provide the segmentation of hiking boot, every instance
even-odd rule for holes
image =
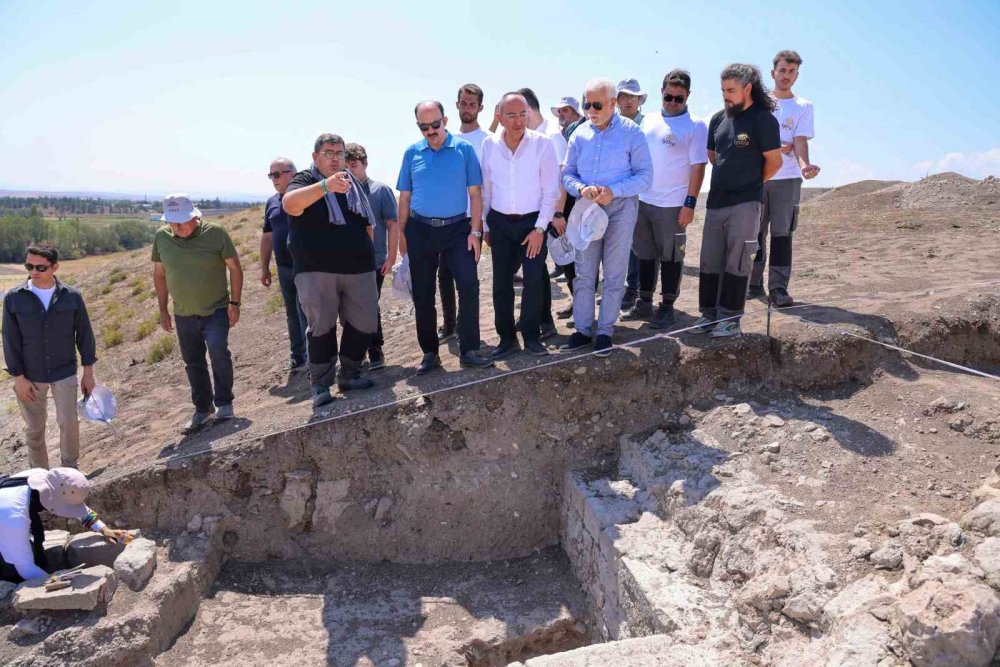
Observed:
[[[562,266],[556,265],[553,271],[548,274],[551,279],[556,279],[564,274],[564,267]]]
[[[492,358],[488,358],[480,354],[478,351],[471,350],[460,355],[460,366],[463,368],[486,368],[494,366],[495,362]]]
[[[653,314],[653,309],[652,302],[638,299],[629,311],[623,317],[624,320],[642,320],[649,319]]]
[[[539,339],[541,340],[545,340],[559,334],[554,324],[542,324]]]
[[[572,302],[569,306],[563,309],[556,312],[555,316],[560,319],[565,319],[573,317],[573,307]]]
[[[369,361],[368,368],[371,371],[381,369],[385,367],[385,358],[381,348],[374,348],[368,351],[368,357]]]
[[[494,349],[491,355],[494,360],[498,360],[506,358],[519,351],[521,348],[517,340],[513,338],[508,340],[501,340],[499,344]]]
[[[182,434],[188,434],[198,430],[204,426],[210,421],[214,414],[214,412],[202,412],[196,411],[181,429]]]
[[[330,392],[329,388],[322,385],[313,385],[311,389],[311,397],[313,409],[318,408],[333,402],[334,398]]]
[[[613,345],[611,336],[605,335],[598,335],[594,345],[595,355],[599,357],[606,357],[612,352]]]
[[[675,323],[676,317],[674,309],[672,304],[661,303],[650,322],[651,329],[662,329],[670,327]]]
[[[291,358],[287,367],[289,372],[294,373],[299,372],[305,370],[306,366],[306,359],[301,359]]]
[[[620,310],[625,311],[629,311],[635,305],[638,298],[638,291],[634,290],[629,290],[627,289],[624,294],[621,301]]]
[[[721,338],[738,337],[741,335],[741,331],[739,322],[734,320],[728,320],[730,321],[721,322],[714,327],[710,334],[710,337],[715,338]]]
[[[574,332],[568,341],[560,346],[558,350],[565,352],[574,351],[590,345],[592,342],[592,338],[578,332]]]
[[[362,374],[362,366],[361,362],[340,356],[340,368],[337,377],[337,385],[341,392],[369,388],[375,385],[373,381]]]
[[[218,406],[215,415],[216,421],[226,421],[234,418],[234,412],[232,404],[228,405],[222,405]]]
[[[793,305],[794,301],[785,288],[777,288],[770,291],[770,300],[773,305],[778,308],[785,308]]]
[[[526,341],[524,345],[525,350],[532,356],[540,357],[543,356],[547,356],[549,353],[548,349],[540,341]]]
[[[713,319],[711,319],[704,317],[700,317],[693,323],[689,329],[690,333],[697,334],[709,333],[715,328],[716,324]]]
[[[765,296],[765,291],[762,285],[757,285],[751,284],[748,288],[747,299],[753,299],[760,298]]]
[[[436,353],[426,353],[416,371],[416,374],[421,375],[427,374],[437,368],[440,368],[442,364],[439,355]]]
[[[457,339],[457,334],[455,326],[442,326],[438,328],[438,340],[441,344],[450,340]]]

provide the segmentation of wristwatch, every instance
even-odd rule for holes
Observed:
[[[539,234],[544,235],[546,231],[542,228],[536,226],[533,229],[534,232],[538,232]]]
[[[564,212],[556,212],[553,214],[553,218],[558,219],[562,219],[565,217],[563,213]]]
[[[232,301],[232,300],[228,303],[232,306],[234,306],[238,308],[241,306],[241,302],[237,301]]]
[[[479,239],[483,238],[483,232],[474,230],[470,231],[471,235]]]

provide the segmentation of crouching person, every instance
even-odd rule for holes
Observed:
[[[312,166],[294,176],[281,202],[290,222],[289,244],[300,302],[308,322],[307,345],[314,408],[333,401],[329,389],[335,379],[341,391],[371,387],[373,382],[362,375],[362,363],[378,328],[379,315],[372,226],[375,219],[363,186],[345,168],[345,142],[335,134],[322,134],[315,141]],[[344,327],[339,349],[340,369],[337,373],[338,342],[336,336],[338,317]]]
[[[0,478],[0,580],[17,583],[27,580],[49,577],[43,545],[45,537],[40,512],[45,510],[64,518],[78,519],[87,528],[113,542],[124,540],[128,532],[109,528],[84,502],[90,490],[90,481],[76,469],[60,467],[49,470],[34,468]]]

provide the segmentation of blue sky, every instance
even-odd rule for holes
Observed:
[[[722,106],[717,74],[728,62],[753,62],[768,74],[772,54],[783,48],[797,49],[805,59],[796,91],[816,104],[816,138],[811,145],[812,158],[824,171],[812,184],[829,187],[866,178],[911,179],[950,169],[977,177],[1000,173],[998,44],[1000,39],[1000,2],[909,2],[767,3],[559,2],[447,3],[378,2],[354,3],[63,2],[4,0],[0,3],[0,42],[5,46],[0,76],[0,189],[89,190],[160,194],[171,190],[210,195],[271,193],[265,173],[272,156],[287,155],[305,167],[316,135],[332,131],[368,147],[372,175],[393,185],[404,148],[419,138],[411,111],[417,99],[440,97],[450,111],[453,130],[459,123],[453,104],[459,84],[475,81],[485,89],[488,110],[504,91],[528,84],[548,107],[566,93],[578,96],[586,79],[635,77],[652,96],[644,111],[653,111],[662,75],[675,66],[687,67],[693,75],[692,112],[706,117]]]

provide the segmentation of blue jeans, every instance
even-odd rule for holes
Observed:
[[[175,325],[183,360],[191,389],[192,402],[198,412],[213,412],[213,406],[231,405],[233,401],[233,366],[228,344],[229,327],[227,308],[220,308],[209,316],[174,316]],[[211,361],[212,377],[210,377],[205,355],[207,349]]]
[[[298,299],[297,291],[294,281],[294,270],[292,266],[277,265],[278,280],[283,298],[286,315],[291,357],[292,361],[299,363],[305,362],[307,358],[306,343],[306,337],[307,321]]]
[[[638,213],[638,197],[614,198],[608,205],[603,207],[608,216],[608,225],[602,239],[590,242],[586,250],[576,252],[573,302],[575,326],[578,332],[586,336],[603,335],[611,336],[620,312],[620,307],[624,292],[633,235]],[[594,322],[596,285],[598,273],[602,265],[604,274],[604,290],[596,327]]]

